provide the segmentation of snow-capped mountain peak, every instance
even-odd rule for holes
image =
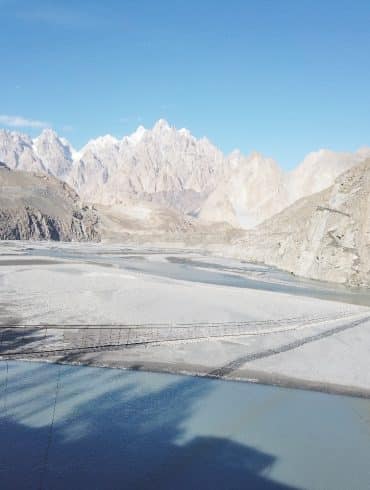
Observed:
[[[302,197],[321,190],[331,185],[339,174],[370,156],[370,149],[365,147],[354,153],[340,153],[324,149],[310,153],[294,171],[286,174],[274,160],[254,151],[246,157],[238,149],[226,156],[205,137],[199,139],[193,136],[189,130],[184,128],[178,130],[163,119],[159,119],[150,130],[140,126],[130,135],[119,139],[109,134],[91,140],[79,151],[74,150],[67,140],[59,137],[53,129],[43,130],[40,135],[32,140],[29,136],[20,133],[0,130],[0,161],[4,161],[10,168],[50,173],[70,183],[85,200],[110,205],[132,199],[156,202],[211,221],[226,221],[236,226],[252,227]]]
[[[189,130],[185,128],[181,128],[178,132],[180,135],[186,138],[192,138],[192,136]]]
[[[33,141],[42,140],[46,140],[59,139],[59,137],[54,129],[50,128],[46,128],[42,130],[39,136],[33,139]]]
[[[162,132],[170,130],[171,128],[167,121],[166,120],[161,118],[154,124],[153,129],[152,131],[155,133],[162,133]]]
[[[141,141],[147,131],[145,127],[141,125],[136,129],[135,133],[134,131],[131,135],[123,137],[123,141],[126,141],[127,143],[135,145]]]
[[[35,154],[43,163],[48,172],[55,176],[63,178],[69,173],[73,163],[73,159],[72,155],[74,150],[66,140],[62,140],[53,129],[44,129],[38,137],[33,139],[33,149]]]
[[[88,141],[88,143],[83,147],[81,151],[84,151],[84,149],[91,148],[97,149],[102,148],[109,146],[117,145],[119,144],[119,140],[115,137],[109,134],[105,134],[107,135],[100,136],[94,139]]]

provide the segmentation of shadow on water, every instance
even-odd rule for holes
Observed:
[[[7,410],[0,419],[0,478],[3,488],[50,488],[54,489],[77,488],[121,489],[187,489],[191,488],[214,489],[275,489],[292,488],[270,480],[267,475],[276,460],[274,456],[223,437],[196,436],[186,443],[178,443],[182,436],[184,423],[191,417],[194,407],[212,388],[206,380],[172,377],[170,383],[159,382],[156,386],[145,386],[145,375],[132,372],[124,373],[112,370],[36,364],[26,370],[23,363],[10,363],[7,382]],[[0,380],[4,380],[4,366],[0,366],[2,374]],[[157,380],[165,379],[158,375]]]

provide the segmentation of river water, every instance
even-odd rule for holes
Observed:
[[[0,361],[0,488],[5,489],[172,489],[275,489],[290,488],[330,490],[366,489],[370,487],[370,400],[259,385],[201,378],[111,369],[13,361]]]
[[[370,307],[370,289],[362,288],[350,288],[342,285],[300,278],[288,273],[269,266],[248,263],[233,259],[224,259],[190,251],[175,252],[162,249],[152,249],[130,248],[113,249],[103,245],[97,254],[97,247],[91,248],[73,244],[69,246],[27,247],[24,254],[30,256],[86,262],[107,267],[117,267],[127,270],[176,280],[268,291],[311,297],[321,299],[361,305]]]

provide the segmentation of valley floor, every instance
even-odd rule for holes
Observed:
[[[370,373],[368,360],[370,352],[370,296],[366,290],[356,291],[333,285],[300,280],[272,268],[209,255],[193,250],[139,247],[97,244],[66,244],[23,242],[1,242],[0,247],[0,320],[1,324],[0,355],[15,358],[41,358],[54,361],[192,374],[298,387],[370,397]]]

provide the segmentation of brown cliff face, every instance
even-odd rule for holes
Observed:
[[[78,195],[66,184],[48,175],[11,170],[3,163],[0,167],[0,239],[17,240],[56,240],[60,241],[83,240],[99,240],[98,223],[98,217],[94,208],[90,206],[84,206],[81,202]]]

